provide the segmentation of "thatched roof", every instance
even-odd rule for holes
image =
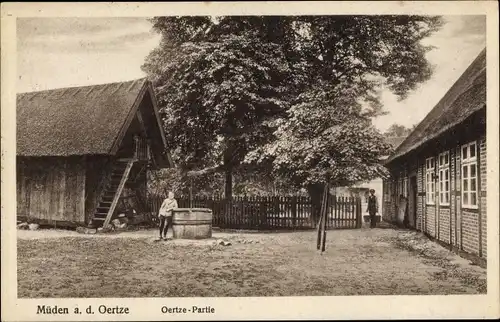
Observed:
[[[18,94],[17,99],[17,156],[59,156],[82,155],[105,155],[114,154],[116,145],[120,143],[120,133],[129,126],[131,116],[137,109],[146,91],[153,93],[151,85],[147,78],[130,81],[89,86],[65,88]],[[153,108],[157,109],[153,101]]]
[[[425,143],[436,138],[460,123],[476,112],[484,108],[486,104],[486,49],[484,49],[438,103],[417,126],[388,159],[386,163],[389,163],[420,147]]]

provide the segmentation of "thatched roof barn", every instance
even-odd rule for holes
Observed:
[[[139,196],[145,194],[146,169],[172,166],[151,82],[144,78],[132,81],[98,85],[57,89],[18,94],[17,99],[17,158],[18,216],[50,222],[84,223],[109,222],[117,206],[122,190],[127,187],[138,191]]]
[[[484,49],[476,58],[441,99],[386,161],[386,165],[391,173],[391,179],[384,181],[385,220],[397,222],[421,231],[433,238],[448,244],[455,249],[483,257],[486,257],[486,71],[486,50]]]

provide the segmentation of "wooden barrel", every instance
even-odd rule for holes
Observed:
[[[172,221],[173,239],[198,239],[211,238],[212,234],[212,221],[213,215],[211,209],[201,208],[176,208],[173,213]]]

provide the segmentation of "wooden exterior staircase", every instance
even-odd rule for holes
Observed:
[[[102,227],[107,227],[111,221],[112,217],[130,173],[130,171],[136,159],[126,159],[124,160],[118,160],[115,162],[111,171],[111,175],[103,191],[92,220],[96,224],[102,223]]]

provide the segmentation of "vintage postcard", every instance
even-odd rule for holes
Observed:
[[[338,319],[496,318],[500,316],[499,278],[498,139],[498,3],[493,1],[268,2],[106,3],[3,3],[1,20],[2,242],[2,321]]]

